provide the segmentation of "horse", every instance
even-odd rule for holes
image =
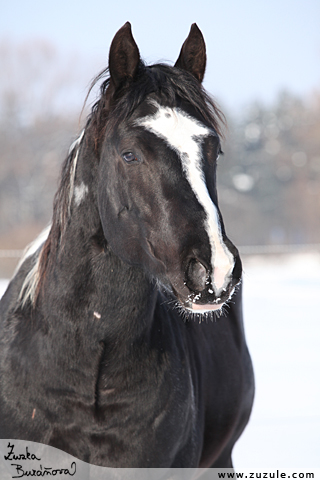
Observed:
[[[232,449],[248,422],[254,395],[253,370],[244,334],[241,291],[242,267],[238,250],[227,236],[218,203],[216,184],[217,159],[221,152],[224,115],[202,86],[206,63],[206,48],[203,36],[197,25],[193,23],[174,66],[163,63],[148,65],[142,60],[128,21],[115,35],[110,46],[108,67],[94,79],[92,86],[100,82],[98,98],[86,120],[84,129],[72,145],[62,167],[61,179],[53,204],[52,223],[26,252],[1,301],[0,344],[0,437],[43,443],[64,451],[90,464],[107,467],[143,468],[150,467],[232,467]]]

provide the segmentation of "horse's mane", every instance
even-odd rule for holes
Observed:
[[[34,242],[28,246],[17,268],[15,273],[17,273],[20,267],[28,257],[32,257],[33,265],[26,276],[21,289],[19,299],[19,305],[24,306],[29,299],[32,305],[34,305],[38,296],[48,265],[49,258],[53,259],[54,255],[60,244],[68,218],[70,214],[71,203],[73,195],[75,174],[79,153],[80,146],[84,133],[84,129],[79,136],[70,147],[68,154],[63,164],[60,179],[59,186],[54,198],[53,211],[53,216],[51,225],[44,230]]]
[[[19,305],[23,306],[29,301],[34,307],[45,279],[47,270],[52,266],[58,250],[62,244],[64,231],[69,217],[74,185],[77,162],[82,139],[85,133],[92,136],[97,154],[106,130],[130,117],[134,110],[151,94],[155,94],[160,104],[173,108],[182,102],[186,102],[192,106],[216,132],[222,138],[225,119],[223,113],[197,80],[186,71],[160,63],[150,66],[145,66],[141,61],[136,78],[125,86],[111,102],[109,93],[111,81],[108,68],[95,77],[90,86],[85,102],[93,88],[99,81],[103,80],[100,87],[100,97],[93,106],[85,128],[79,137],[72,145],[62,167],[59,186],[54,198],[53,215],[51,229],[46,239],[33,258],[33,266],[24,280],[19,299]]]

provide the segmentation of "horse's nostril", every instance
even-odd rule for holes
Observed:
[[[186,273],[186,284],[189,289],[194,292],[200,292],[204,290],[206,286],[206,283],[208,278],[208,274],[207,270],[204,265],[195,259],[191,259],[188,265]]]

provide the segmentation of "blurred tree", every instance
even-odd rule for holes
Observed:
[[[221,162],[219,169],[219,182],[220,202],[231,237],[239,244],[316,243],[320,242],[320,106],[319,95],[315,94],[310,101],[300,99],[286,92],[282,92],[273,106],[267,107],[257,103],[252,104],[240,118],[229,121],[229,134],[226,146],[226,153]]]

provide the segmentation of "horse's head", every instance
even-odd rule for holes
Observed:
[[[182,47],[176,66],[154,65],[148,68],[141,62],[138,48],[132,36],[130,24],[126,23],[118,32],[111,43],[109,58],[110,77],[104,90],[103,107],[108,113],[100,116],[104,124],[99,145],[100,169],[98,192],[99,211],[105,237],[113,252],[126,262],[140,266],[174,293],[179,302],[184,308],[198,312],[217,310],[229,299],[240,280],[242,271],[238,251],[226,236],[222,219],[218,206],[216,187],[216,162],[221,151],[216,109],[204,92],[201,85],[205,70],[206,58],[204,39],[195,23]]]

